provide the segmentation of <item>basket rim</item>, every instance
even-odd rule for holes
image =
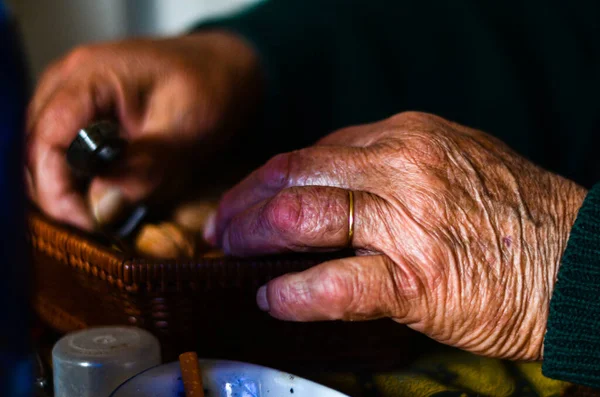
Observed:
[[[55,262],[83,271],[87,275],[133,292],[141,286],[161,285],[164,289],[166,283],[196,283],[201,279],[209,278],[218,283],[236,285],[274,274],[276,270],[296,271],[304,269],[322,262],[340,257],[340,253],[289,255],[282,255],[247,258],[225,257],[204,257],[188,260],[161,260],[138,257],[130,253],[121,252],[100,242],[93,236],[69,226],[61,224],[36,211],[31,211],[28,215],[28,239],[32,249],[53,258]]]

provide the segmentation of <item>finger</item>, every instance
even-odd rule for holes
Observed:
[[[107,100],[100,104],[95,102],[98,96],[93,94],[93,88],[82,83],[81,87],[71,83],[66,87],[62,88],[60,92],[56,93],[42,111],[29,137],[28,146],[28,162],[34,184],[36,195],[36,201],[43,211],[57,219],[87,230],[91,230],[93,223],[84,198],[74,184],[74,179],[66,161],[66,150],[74,138],[78,130],[87,124],[97,112],[105,110],[108,105]]]
[[[283,189],[296,186],[329,186],[345,188],[356,190],[370,190],[369,181],[366,175],[369,171],[369,163],[363,150],[349,147],[323,147],[309,148],[276,156],[224,195],[220,203],[217,219],[215,240],[219,240],[231,219],[239,213],[260,202],[271,197]]]
[[[116,220],[130,207],[143,201],[147,201],[155,192],[158,186],[163,183],[169,162],[159,151],[156,143],[138,141],[130,144],[125,153],[122,161],[108,173],[93,179],[89,189],[89,200],[91,209],[95,219],[100,224],[109,224]]]
[[[32,123],[30,140],[34,143],[42,142],[48,145],[66,150],[73,140],[79,130],[98,118],[108,116],[118,116],[120,125],[127,136],[135,135],[139,132],[143,116],[143,110],[140,105],[145,101],[137,94],[145,91],[140,82],[136,80],[126,79],[115,72],[101,71],[89,72],[85,71],[68,80],[52,95],[43,108],[39,111],[39,115]]]
[[[354,190],[353,212],[354,216],[352,242],[349,238],[349,216],[350,206],[348,190],[339,188],[311,186],[289,188],[239,214],[230,222],[223,235],[222,246],[224,252],[232,255],[243,256],[289,252],[324,251],[339,249],[351,246],[358,249],[375,250],[378,230],[372,226],[378,223],[374,217],[379,217],[385,209],[381,199],[368,193]]]
[[[52,99],[55,94],[61,91],[62,85],[66,84],[70,79],[77,78],[81,81],[97,71],[101,67],[99,62],[102,58],[98,57],[94,50],[84,47],[80,47],[73,50],[66,56],[52,63],[45,71],[42,76],[31,101],[28,108],[28,126],[27,130],[31,131],[33,126],[36,122],[46,106]]]
[[[96,114],[107,111],[111,106],[110,101],[105,94],[95,93],[96,89],[89,81],[73,81],[53,95],[49,102],[45,104],[38,117],[31,127],[31,131],[27,140],[27,162],[36,182],[40,179],[34,176],[38,171],[37,157],[48,151],[66,151],[79,130],[91,122]],[[42,183],[53,183],[54,181],[42,181]]]
[[[397,292],[395,281],[395,264],[385,255],[373,255],[340,259],[324,263],[300,273],[288,274],[277,278],[260,288],[257,294],[257,304],[263,311],[267,311],[275,318],[292,321],[354,320],[368,320],[386,317],[402,318],[408,311],[411,301],[403,299]]]
[[[30,102],[27,112],[27,132],[30,133],[35,122],[39,116],[40,112],[46,105],[55,93],[57,89],[65,80],[65,74],[61,72],[63,67],[62,62],[54,62],[44,73],[40,80],[33,97]]]
[[[39,152],[39,155],[35,156],[35,164],[36,172],[31,173],[34,187],[36,203],[45,213],[59,221],[68,223],[85,230],[89,231],[93,229],[93,221],[83,197],[74,187],[71,172],[64,160],[64,154],[60,151],[50,149],[48,150]]]
[[[107,94],[96,92],[96,85],[88,80],[70,82],[53,95],[51,99],[40,112],[39,116],[32,125],[32,139],[34,143],[40,142],[56,148],[67,149],[80,129],[86,127],[98,114],[110,112],[112,105],[112,101]]]

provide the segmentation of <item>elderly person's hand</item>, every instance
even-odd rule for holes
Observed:
[[[561,256],[566,245],[570,230],[586,192],[575,184],[536,166],[512,151],[504,144],[481,132],[426,114],[404,113],[378,123],[344,129],[331,134],[313,147],[277,156],[227,193],[221,201],[215,228],[208,227],[208,236],[228,253],[241,256],[294,251],[319,251],[343,248],[349,244],[349,191],[353,191],[354,207],[353,236],[350,243],[357,253],[356,257],[330,261],[298,274],[285,275],[270,282],[257,293],[259,307],[280,319],[303,321],[344,319],[352,321],[389,317],[444,343],[488,356],[516,359],[541,359],[549,304]]]
[[[57,219],[87,230],[93,229],[95,223],[110,223],[126,207],[142,200],[166,200],[180,193],[187,175],[191,175],[194,166],[202,166],[218,140],[225,141],[228,134],[246,124],[260,95],[260,74],[258,62],[252,49],[234,34],[214,31],[161,40],[132,40],[88,46],[77,49],[49,68],[41,80],[30,105],[28,117],[28,141],[30,181],[30,195],[45,212]],[[129,143],[125,157],[117,170],[92,181],[88,197],[77,190],[65,157],[66,150],[80,129],[97,118],[117,118]]]

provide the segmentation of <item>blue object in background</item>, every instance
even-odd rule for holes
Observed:
[[[30,327],[29,290],[30,271],[25,242],[25,200],[23,174],[23,146],[24,114],[27,98],[26,70],[15,25],[2,1],[0,0],[0,268],[0,305],[2,316],[0,324],[0,396],[20,397],[33,395],[33,369],[29,327]]]

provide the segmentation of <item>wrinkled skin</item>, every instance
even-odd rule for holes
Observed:
[[[228,253],[240,256],[281,252],[335,250],[348,246],[348,189],[355,192],[354,246],[358,256],[324,263],[305,272],[279,277],[257,291],[258,306],[280,319],[300,321],[327,320],[361,320],[390,317],[447,344],[492,357],[535,360],[541,358],[548,306],[562,253],[585,190],[571,182],[535,166],[486,134],[426,114],[404,113],[381,122],[344,129],[327,136],[315,146],[275,157],[222,197],[217,215],[206,217],[205,237]],[[89,231],[100,221],[96,209],[108,191],[120,190],[120,207],[164,193],[177,197],[182,178],[189,176],[190,159],[204,158],[210,139],[234,132],[249,119],[260,95],[260,69],[253,50],[236,37],[219,31],[163,40],[134,40],[79,48],[51,67],[41,80],[30,107],[28,117],[30,195],[48,215]],[[76,189],[64,157],[67,148],[79,129],[94,119],[107,115],[117,117],[131,148],[117,170],[92,182],[88,198]],[[193,212],[182,217],[186,227],[200,228]]]
[[[259,290],[257,300],[260,307],[280,319],[303,321],[341,319],[350,321],[389,317],[444,343],[487,356],[528,360],[541,359],[549,304],[561,256],[565,248],[569,232],[585,194],[584,189],[525,160],[496,139],[482,133],[427,114],[403,113],[381,122],[344,129],[329,135],[313,147],[277,156],[227,193],[220,204],[215,233],[208,237],[231,255],[248,255],[294,251],[315,251],[341,248],[347,245],[349,200],[346,188],[355,191],[355,221],[352,245],[357,251],[358,257],[330,261],[301,273],[281,276]]]
[[[129,205],[144,200],[164,201],[182,194],[181,188],[189,187],[189,177],[194,166],[205,167],[215,151],[215,143],[225,141],[250,118],[254,108],[250,105],[260,103],[261,78],[257,59],[252,49],[239,38],[229,33],[215,31],[161,40],[130,40],[86,46],[76,49],[49,68],[41,78],[28,111],[28,147],[29,195],[45,213],[57,219],[86,230],[93,230],[96,223],[109,223]],[[77,189],[65,158],[66,150],[79,130],[94,120],[106,117],[116,118],[129,145],[123,162],[108,174],[97,178],[90,185],[89,196]]]

